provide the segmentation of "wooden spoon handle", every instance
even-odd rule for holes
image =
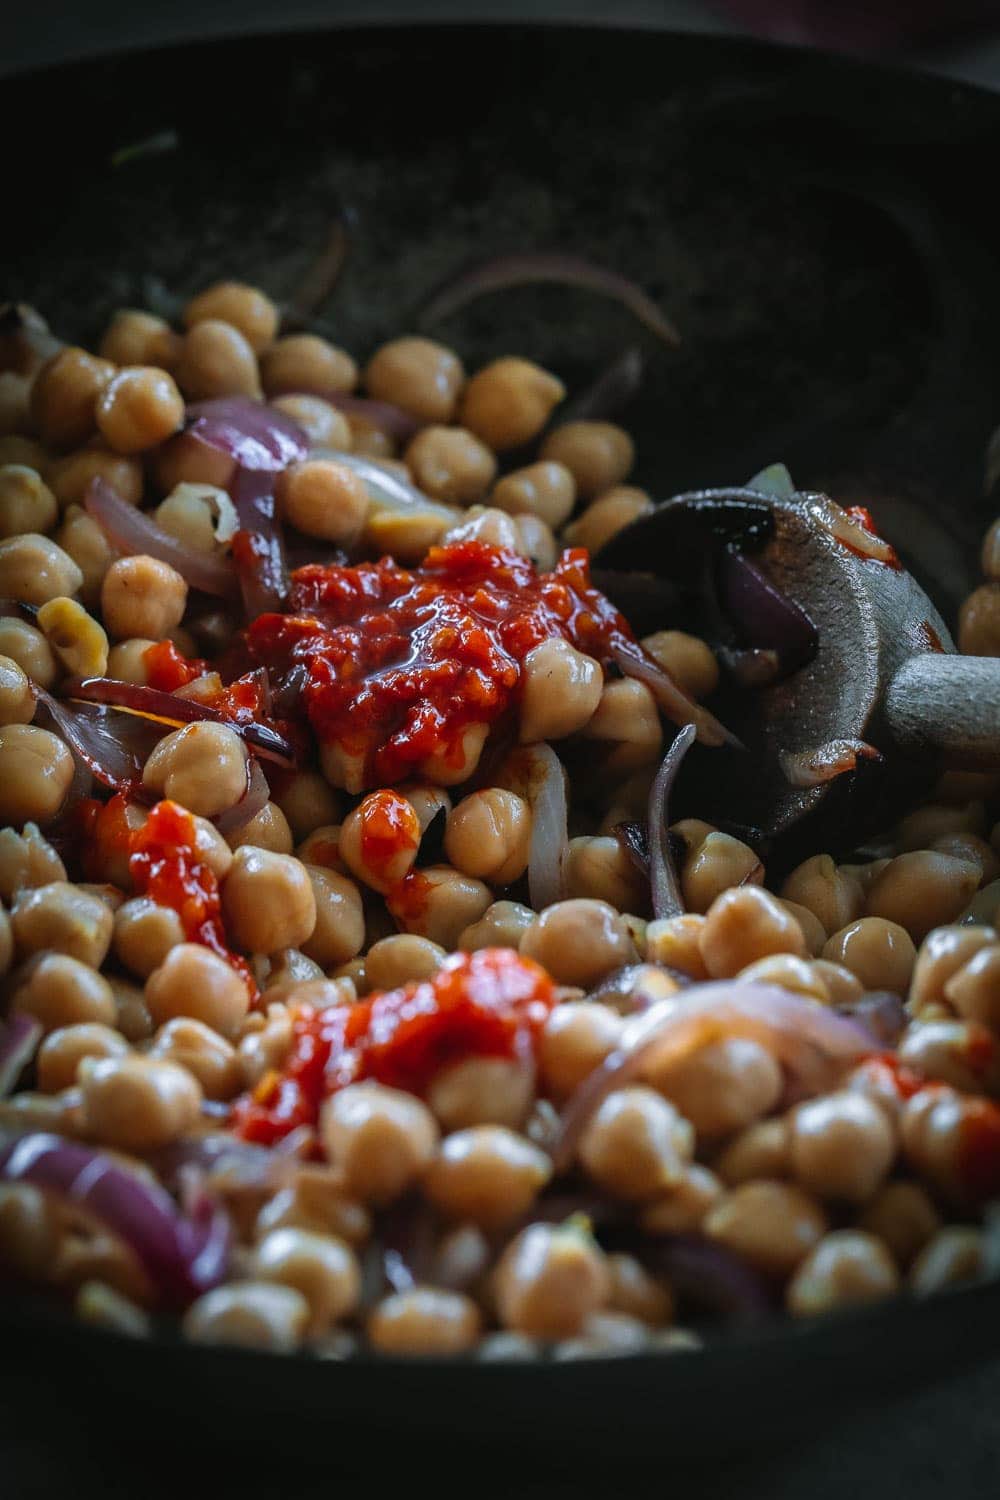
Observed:
[[[928,653],[910,657],[891,680],[884,698],[884,713],[894,740],[904,753],[936,757],[949,768],[977,770],[1000,769],[1000,657],[973,657],[947,653]]]

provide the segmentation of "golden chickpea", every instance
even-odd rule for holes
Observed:
[[[15,537],[24,533],[44,534],[52,529],[59,514],[55,497],[38,472],[26,466],[10,463],[0,466],[0,539]]]
[[[764,867],[755,852],[745,843],[723,832],[710,832],[701,844],[686,853],[681,869],[681,884],[685,905],[694,913],[707,913],[717,898],[732,888],[762,884],[764,877]]]
[[[0,1265],[17,1276],[30,1280],[46,1280],[59,1249],[59,1234],[57,1222],[44,1193],[29,1183],[10,1182],[0,1184]]]
[[[35,713],[35,700],[28,677],[15,660],[0,654],[0,726],[15,724],[29,724]]]
[[[678,1180],[694,1149],[694,1130],[672,1105],[653,1089],[634,1084],[609,1094],[583,1132],[579,1146],[579,1158],[585,1170],[599,1187],[619,1197],[635,1201],[651,1200],[667,1192]]]
[[[700,1136],[718,1137],[745,1128],[774,1108],[781,1096],[783,1085],[781,1069],[773,1057],[761,1044],[749,1039],[733,1037],[709,1043],[677,1063],[646,1072],[647,1081],[685,1116]]]
[[[111,1026],[97,1022],[76,1022],[50,1031],[41,1044],[36,1061],[38,1087],[44,1094],[56,1094],[75,1085],[78,1065],[84,1057],[122,1057],[130,1052],[129,1044],[121,1034]]]
[[[52,650],[41,631],[24,621],[9,616],[0,618],[0,652],[19,666],[26,676],[43,688],[50,688],[57,678],[57,665]]]
[[[964,805],[949,803],[924,805],[902,818],[897,825],[893,838],[900,853],[929,848],[935,839],[945,834],[972,833],[982,835],[985,831],[985,808],[982,802],[971,801]]]
[[[519,534],[520,540],[517,550],[528,559],[539,573],[549,572],[554,568],[559,550],[554,533],[550,527],[540,518],[525,513],[512,518]]]
[[[49,601],[40,608],[37,615],[38,624],[67,672],[78,677],[102,676],[106,674],[108,654],[108,639],[104,630],[78,601],[64,597],[59,597]]]
[[[515,518],[496,508],[478,505],[473,505],[463,514],[462,520],[445,531],[441,539],[442,545],[449,545],[465,542],[475,541],[507,551],[522,552],[521,537]]]
[[[518,948],[522,937],[535,918],[533,909],[516,902],[500,901],[491,904],[479,920],[470,924],[460,933],[456,946],[461,950],[470,952],[489,947],[507,947]]]
[[[806,955],[817,959],[821,953],[827,938],[826,930],[813,912],[795,902],[778,897],[780,906],[797,922],[803,935]]]
[[[905,1269],[933,1238],[941,1226],[940,1217],[925,1189],[916,1183],[904,1181],[893,1181],[886,1184],[867,1205],[858,1222],[859,1228],[875,1236],[886,1245],[899,1266]]]
[[[725,1195],[705,1218],[704,1233],[764,1273],[784,1276],[791,1274],[827,1231],[826,1219],[818,1203],[798,1187],[780,1181],[758,1180],[741,1184]]]
[[[586,510],[566,528],[563,534],[566,545],[585,548],[594,555],[614,536],[626,526],[653,509],[652,500],[645,491],[631,486],[620,485],[614,487],[589,504]]]
[[[76,594],[83,581],[83,575],[71,557],[56,543],[46,536],[29,532],[0,541],[0,596],[31,605],[41,605],[54,598]]]
[[[491,1229],[500,1227],[524,1215],[553,1174],[550,1158],[522,1136],[501,1126],[485,1125],[454,1132],[443,1141],[423,1178],[423,1190],[430,1201],[443,1215]]]
[[[213,722],[196,722],[168,734],[157,745],[147,760],[143,775],[143,785],[165,798],[176,801],[193,813],[210,819],[235,805],[246,792],[246,752],[240,736],[227,725]]]
[[[719,668],[714,653],[703,639],[678,630],[662,630],[643,638],[642,646],[689,696],[699,699],[707,697],[717,688],[719,680]]]
[[[636,961],[637,952],[622,916],[605,902],[590,900],[574,899],[555,903],[537,916],[522,938],[520,952],[541,964],[560,983],[590,988],[612,970]]]
[[[787,1290],[786,1306],[794,1316],[812,1316],[843,1307],[876,1301],[896,1294],[900,1288],[898,1272],[885,1245],[873,1235],[861,1231],[844,1229],[827,1234],[799,1266]]]
[[[604,673],[598,662],[577,650],[559,637],[551,637],[527,653],[522,666],[519,737],[523,743],[562,738],[579,731],[592,721],[602,703],[604,691]]]
[[[227,845],[231,852],[244,847],[251,847],[279,855],[292,855],[293,841],[291,830],[283,813],[273,802],[267,802],[255,816],[228,836]]]
[[[556,1226],[536,1223],[523,1231],[507,1247],[499,1263],[494,1278],[496,1304],[501,1326],[533,1337],[549,1339],[569,1338],[579,1333],[589,1317],[607,1303],[613,1284],[605,1256],[590,1236],[572,1225]]]
[[[313,890],[316,909],[316,921],[311,937],[301,945],[303,952],[325,969],[346,963],[360,952],[365,940],[365,924],[361,897],[357,884],[335,871],[307,864],[306,868]]]
[[[119,558],[111,564],[103,579],[101,591],[101,609],[105,624],[110,634],[120,639],[138,636],[158,640],[168,635],[182,620],[187,601],[187,583],[177,571],[162,561],[143,555]]]
[[[191,1073],[173,1063],[130,1055],[122,1058],[85,1058],[79,1063],[78,1072],[87,1132],[102,1144],[126,1151],[148,1151],[170,1143],[191,1128],[198,1119],[202,1097],[200,1087]]]
[[[261,397],[261,387],[256,355],[244,335],[232,325],[216,319],[205,319],[192,326],[184,337],[175,371],[177,383],[189,402],[230,396]]]
[[[206,1099],[229,1100],[243,1087],[243,1079],[236,1050],[226,1039],[204,1022],[187,1017],[175,1017],[160,1028],[154,1037],[147,1053],[149,1057],[174,1063],[190,1072],[198,1082]]]
[[[173,909],[157,905],[150,897],[138,897],[127,901],[115,912],[113,942],[115,955],[130,972],[144,979],[162,964],[171,949],[185,940],[185,933],[179,917]]]
[[[0,728],[0,821],[20,826],[28,821],[45,823],[53,819],[62,806],[73,780],[74,764],[72,754],[58,737],[33,725],[14,723]]]
[[[698,1233],[709,1211],[722,1196],[723,1185],[713,1172],[697,1164],[689,1164],[665,1196],[643,1206],[639,1216],[639,1225],[643,1232],[653,1235]]]
[[[1000,880],[997,880],[977,891],[960,915],[959,920],[960,924],[988,924],[1000,930]]]
[[[183,432],[165,442],[150,458],[158,490],[164,494],[170,494],[178,485],[188,483],[226,489],[233,477],[236,465],[234,459],[220,450],[204,444],[189,432]]]
[[[794,1174],[802,1186],[819,1197],[862,1203],[870,1200],[881,1186],[893,1163],[896,1153],[895,1131],[884,1113],[877,1104],[857,1091],[845,1091],[807,1102],[794,1112],[791,1124],[791,1157]]]
[[[103,438],[112,450],[126,455],[141,452],[163,442],[181,428],[184,418],[184,401],[172,377],[164,370],[152,367],[136,367],[122,370],[111,379],[101,392],[96,409],[97,424]]]
[[[335,982],[327,980],[320,966],[296,948],[287,948],[269,956],[265,993],[270,998],[283,1000],[287,992],[305,983],[320,982],[325,986]]]
[[[303,863],[346,873],[346,866],[341,858],[339,848],[341,833],[341,824],[328,827],[319,827],[313,830],[295,850],[296,855]]]
[[[277,397],[269,403],[276,410],[291,418],[305,433],[311,447],[330,449],[345,452],[351,451],[353,441],[350,427],[344,414],[329,402],[317,396],[305,395],[286,395]]]
[[[730,978],[757,960],[775,954],[790,954],[802,958],[806,950],[801,928],[770,893],[756,886],[743,886],[725,891],[715,899],[708,911],[700,935],[700,950],[708,974],[713,978]]]
[[[542,459],[562,463],[573,475],[579,494],[586,499],[601,495],[624,480],[633,466],[635,455],[634,442],[625,430],[614,424],[602,421],[578,420],[559,425],[543,442],[540,455]]]
[[[38,373],[31,390],[30,407],[33,425],[46,447],[63,450],[82,446],[95,430],[97,399],[115,373],[114,365],[103,359],[95,358],[80,347],[66,346],[53,356]]]
[[[613,1253],[606,1258],[611,1284],[607,1304],[610,1310],[627,1314],[650,1326],[658,1327],[672,1320],[674,1303],[672,1293],[668,1287],[649,1273],[635,1257],[624,1253]]]
[[[237,947],[249,952],[271,953],[280,949],[301,947],[311,936],[317,923],[317,903],[307,867],[294,857],[251,846],[244,846],[237,849],[222,888],[222,907],[228,933]]]
[[[118,366],[153,366],[172,371],[177,360],[182,339],[164,319],[148,312],[125,308],[115,313],[99,344],[99,353],[102,358]]]
[[[1000,583],[988,582],[975,590],[966,598],[959,612],[958,629],[958,649],[964,654],[987,656],[1000,656]]]
[[[823,949],[823,957],[831,962],[844,966],[857,977],[865,990],[888,990],[901,995],[907,994],[916,957],[915,947],[907,931],[896,923],[875,917],[864,917],[831,935]]]
[[[915,943],[919,943],[933,928],[953,921],[962,911],[978,887],[980,870],[975,866],[928,849],[902,854],[893,859],[873,884],[867,895],[866,908],[867,915],[881,917],[906,929]]]
[[[941,834],[931,841],[930,848],[935,851],[977,866],[981,885],[989,885],[1000,876],[1000,858],[986,840],[973,833],[957,833]]]
[[[464,1294],[427,1287],[414,1288],[387,1296],[377,1305],[368,1318],[366,1331],[369,1342],[378,1352],[399,1356],[448,1356],[464,1353],[475,1345],[480,1334],[481,1316],[475,1303]]]
[[[462,396],[459,412],[460,421],[494,451],[503,451],[529,442],[541,432],[555,408],[565,396],[565,388],[555,376],[529,361],[514,357],[505,357],[493,361],[470,379]]]
[[[349,1193],[365,1203],[386,1204],[401,1196],[426,1170],[437,1149],[439,1132],[432,1113],[420,1100],[404,1092],[373,1083],[357,1083],[333,1094],[323,1105],[320,1120],[321,1139],[330,1165],[340,1170]]]
[[[183,311],[183,323],[187,330],[207,320],[218,320],[239,330],[255,354],[260,354],[272,344],[278,329],[279,312],[272,300],[258,288],[235,281],[221,281],[207,288],[189,301]]]
[[[655,700],[649,688],[632,678],[623,678],[605,682],[596,710],[582,730],[583,737],[608,746],[601,765],[608,774],[631,771],[658,760],[662,746],[662,730]]]
[[[293,334],[277,339],[263,355],[260,368],[262,382],[268,397],[297,393],[350,393],[357,384],[357,366],[350,354],[320,337],[310,334]]]
[[[451,350],[434,341],[422,337],[408,336],[390,341],[375,351],[364,372],[365,386],[374,399],[398,406],[424,424],[449,423],[454,419],[458,398],[465,380],[465,373],[461,361]]]
[[[370,506],[368,491],[363,479],[352,469],[331,459],[313,459],[293,464],[279,476],[276,487],[277,498],[286,519],[306,535],[339,544],[352,545],[362,531]]]
[[[15,899],[12,915],[12,925],[17,946],[22,958],[43,950],[67,955],[98,970],[110,947],[113,923],[112,913],[99,898],[69,883],[55,882],[47,885],[19,892]]]
[[[909,1285],[918,1295],[926,1295],[963,1282],[977,1279],[988,1270],[986,1245],[982,1231],[976,1226],[950,1225],[939,1230],[921,1250],[910,1270]]]
[[[961,1016],[995,1030],[1000,1029],[1000,943],[979,949],[944,985],[945,998]]]
[[[828,935],[842,929],[861,915],[863,903],[861,887],[855,878],[837,866],[831,856],[822,854],[811,857],[796,867],[786,879],[781,890],[782,897],[805,907],[817,917]]]
[[[563,464],[541,461],[512,472],[498,480],[491,494],[490,503],[513,516],[530,515],[538,518],[554,530],[560,528],[569,518],[576,500],[576,487],[572,474]]]
[[[56,534],[56,541],[80,570],[83,579],[78,593],[89,610],[96,611],[99,606],[103,581],[109,568],[118,555],[97,522],[78,505],[70,505],[67,510],[62,524]]]
[[[447,1130],[458,1130],[476,1126],[496,1125],[516,1129],[523,1125],[534,1099],[534,1069],[519,1060],[485,1057],[471,1057],[438,1069],[427,1090],[427,1102],[440,1124]]]
[[[293,1288],[305,1298],[310,1308],[310,1333],[324,1333],[330,1326],[356,1309],[361,1292],[361,1276],[358,1261],[350,1247],[338,1238],[291,1227],[281,1227],[265,1235],[256,1248],[254,1256],[254,1274],[262,1280]]]
[[[829,1003],[836,1007],[853,1004],[862,998],[865,990],[860,980],[849,970],[843,966],[825,959],[815,959],[809,966],[814,977],[826,991]]]
[[[504,886],[519,878],[527,867],[531,837],[532,817],[529,803],[513,792],[494,787],[475,792],[462,799],[448,816],[444,840],[445,853],[453,865],[464,874],[482,878],[495,885]]]
[[[409,902],[406,884],[387,898],[387,909],[405,931],[426,937],[450,951],[454,949],[460,933],[481,918],[492,903],[492,892],[483,882],[444,865],[427,866],[419,872],[418,902]]]
[[[245,1281],[218,1287],[200,1297],[188,1308],[182,1323],[183,1336],[192,1343],[249,1348],[277,1353],[290,1353],[297,1349],[304,1338],[310,1320],[310,1307],[305,1297],[289,1286],[260,1282]]]
[[[419,847],[422,831],[416,810],[405,796],[391,788],[370,793],[348,816],[341,827],[338,848],[339,856],[352,873],[373,889],[385,893],[393,891],[412,869]]]
[[[31,377],[0,369],[0,439],[17,439],[29,430],[32,424],[30,409]]]
[[[567,897],[601,899],[624,913],[639,910],[648,903],[648,883],[615,836],[581,837],[571,839],[564,872],[564,883]]]
[[[476,769],[489,732],[489,726],[483,723],[473,723],[466,726],[457,745],[449,744],[433,752],[420,765],[419,770],[421,777],[440,786],[457,785],[469,779]]]
[[[47,884],[67,878],[65,868],[55,849],[40,835],[37,824],[28,821],[20,834],[10,827],[0,828],[0,899],[10,902],[18,891],[24,888]]]
[[[405,461],[412,473],[417,487],[433,498],[453,504],[468,505],[482,499],[495,479],[497,467],[495,456],[473,433],[462,427],[449,427],[435,424],[424,428],[410,441],[405,453]]]
[[[410,934],[398,934],[381,939],[372,945],[366,956],[366,970],[368,982],[373,990],[391,990],[411,982],[431,978],[448,954],[443,948],[421,937]]]
[[[699,981],[707,980],[708,976],[700,950],[700,940],[706,917],[695,913],[686,913],[674,918],[659,919],[648,924],[646,930],[646,959]]]
[[[169,951],[161,964],[150,974],[145,987],[145,1001],[154,1022],[159,1027],[178,1016],[200,1021],[227,1038],[235,1035],[249,1008],[249,995],[245,981],[225,960],[210,950],[195,943],[180,943]]]
[[[789,1175],[791,1170],[790,1126],[787,1118],[771,1118],[753,1123],[734,1137],[714,1161],[714,1169],[725,1184],[732,1187],[758,1179],[780,1179]]]
[[[287,819],[295,841],[299,843],[317,828],[337,823],[339,819],[339,803],[335,794],[321,775],[314,771],[297,771],[289,778],[287,784],[275,801]]]
[[[996,930],[992,926],[971,925],[967,926],[944,926],[931,931],[922,942],[915,962],[908,998],[911,1012],[918,1015],[929,1006],[943,1003],[945,999],[945,988],[950,979],[962,969],[975,954],[997,942]]]
[[[355,1246],[364,1244],[370,1237],[372,1228],[371,1217],[367,1210],[345,1194],[338,1173],[323,1165],[299,1166],[289,1183],[264,1204],[257,1216],[253,1232],[258,1240],[275,1229],[284,1228],[304,1229],[316,1234],[335,1237]]]

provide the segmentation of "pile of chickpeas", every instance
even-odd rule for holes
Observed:
[[[320,336],[280,333],[280,311],[261,290],[227,281],[191,299],[180,331],[146,311],[119,311],[93,353],[56,343],[37,314],[23,310],[24,336],[0,344],[0,598],[15,602],[0,619],[0,968],[5,1012],[34,1016],[44,1033],[25,1088],[0,1105],[0,1139],[47,1130],[106,1149],[143,1176],[162,1147],[224,1130],[227,1105],[284,1065],[298,1008],[341,1004],[432,976],[451,951],[509,947],[540,963],[560,988],[531,1064],[474,1056],[439,1070],[422,1098],[369,1080],[336,1091],[275,1183],[217,1182],[237,1240],[229,1279],[183,1312],[185,1338],[341,1357],[362,1346],[390,1354],[577,1357],[699,1344],[653,1251],[663,1235],[697,1235],[743,1262],[794,1317],[946,1286],[982,1275],[988,1262],[980,1209],[962,1178],[962,1143],[983,1099],[1000,1096],[1000,774],[946,774],[930,799],[884,833],[881,858],[844,864],[820,850],[777,883],[748,844],[694,817],[675,824],[684,915],[650,921],[646,883],[612,830],[642,816],[666,736],[652,693],[558,640],[542,643],[526,663],[518,716],[522,743],[553,742],[571,770],[565,897],[537,912],[526,901],[533,804],[515,749],[488,786],[463,790],[487,737],[473,735],[460,774],[431,760],[409,784],[362,793],[335,754],[283,777],[261,812],[226,838],[215,825],[247,788],[247,745],[226,723],[198,722],[165,732],[144,766],[145,790],[192,813],[199,857],[219,881],[227,942],[250,963],[261,999],[216,951],[188,940],[178,913],[133,890],[126,852],[91,850],[87,877],[58,851],[76,766],[68,744],[37,722],[32,683],[57,691],[66,677],[104,675],[143,685],[149,645],[168,638],[188,657],[210,657],[242,624],[219,608],[208,632],[180,572],[151,556],[121,556],[82,502],[95,475],[192,551],[223,557],[235,531],[231,460],[184,433],[185,403],[233,395],[270,403],[303,427],[315,453],[279,476],[276,495],[286,524],[304,537],[413,562],[430,542],[477,536],[551,567],[563,544],[595,549],[652,505],[629,481],[636,451],[627,431],[603,420],[550,423],[566,393],[555,375],[522,358],[501,357],[468,377],[457,353],[428,338],[403,336],[376,349],[365,366]],[[761,1041],[726,1035],[612,1090],[583,1128],[570,1175],[558,1180],[550,1147],[560,1111],[621,1041],[632,991],[681,1001],[687,983],[758,980],[825,1007],[850,1009],[872,992],[900,997],[908,1019],[893,1062],[924,1083],[905,1097],[876,1059],[853,1067],[832,1092],[791,1103],[781,1062]],[[30,1281],[72,1295],[80,1317],[141,1337],[155,1327],[157,1292],[130,1249],[21,1182],[0,1184],[0,1260]],[[364,1273],[388,1210],[415,1204],[432,1237],[418,1280],[371,1297]],[[372,524],[370,492],[335,453],[364,454],[458,514]],[[646,649],[694,699],[711,699],[720,669],[707,642],[675,628],[645,638]],[[962,650],[997,651],[998,521],[983,545],[987,582],[964,606]],[[609,1253],[586,1213],[553,1217],[547,1204],[558,1194],[608,1201],[634,1227],[636,1253]],[[364,823],[388,802],[405,837],[393,862],[369,863]],[[337,394],[398,406],[417,428],[402,445],[369,409],[338,410]],[[399,882],[419,863],[426,883],[420,911],[398,900]],[[503,455],[537,440],[536,460],[511,470]],[[195,699],[220,685],[212,670],[180,692]],[[134,801],[126,817],[137,831],[150,813]],[[420,857],[432,823],[437,855]]]

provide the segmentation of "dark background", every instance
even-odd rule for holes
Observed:
[[[420,1477],[444,1495],[460,1487],[465,1495],[586,1500],[592,1495],[684,1492],[685,1500],[739,1494],[742,1500],[866,1500],[870,1496],[906,1496],[908,1500],[986,1500],[1000,1489],[1000,1360],[987,1367],[906,1401],[888,1401],[845,1421],[832,1412],[826,1433],[803,1443],[790,1425],[782,1450],[735,1458],[727,1455],[727,1412],[720,1402],[717,1446],[696,1466],[675,1464],[668,1449],[653,1474],[630,1466],[627,1453],[613,1469],[591,1466],[583,1477],[575,1470],[571,1452],[503,1471],[493,1454],[422,1466]],[[0,73],[130,46],[146,46],[203,35],[306,28],[348,22],[385,23],[401,20],[558,20],[723,33],[737,29],[722,5],[703,5],[694,0],[558,0],[506,4],[477,0],[286,0],[130,0],[0,0]],[[248,1500],[276,1492],[302,1500],[346,1489],[381,1487],[391,1472],[384,1456],[342,1446],[304,1456],[290,1431],[282,1457],[245,1468],[239,1434],[226,1434],[221,1456],[190,1445],[164,1411],[162,1450],[132,1444],[122,1415],[109,1408],[105,1427],[80,1436],[58,1411],[43,1414],[39,1432],[18,1429],[0,1401],[0,1496],[5,1500],[95,1493],[108,1500],[238,1494]],[[1000,87],[1000,20],[968,22],[960,4],[942,5],[942,35],[882,39],[879,50],[911,65]],[[796,10],[799,34],[809,34],[808,6],[772,7],[766,21],[773,25],[776,12]],[[773,1399],[780,1410],[784,1392],[775,1389]],[[248,1421],[267,1421],[267,1413],[253,1413]],[[80,1378],[101,1380],[96,1368]],[[737,7],[761,13],[768,6]]]

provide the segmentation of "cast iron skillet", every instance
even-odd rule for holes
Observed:
[[[37,303],[65,336],[94,337],[111,309],[157,292],[187,293],[221,274],[243,276],[284,297],[321,243],[340,202],[356,211],[353,257],[323,324],[355,352],[410,324],[418,296],[466,259],[527,247],[572,249],[630,273],[662,301],[684,333],[680,352],[651,349],[647,383],[624,419],[639,438],[638,480],[658,495],[738,481],[782,458],[800,486],[863,496],[952,623],[989,507],[980,500],[983,447],[1000,414],[1000,259],[989,191],[1000,146],[1000,99],[964,87],[751,44],[665,35],[511,28],[425,27],[221,43],[90,63],[4,83],[0,105],[6,188],[4,292]],[[294,1429],[297,1442],[330,1439],[339,1427],[406,1430],[431,1444],[492,1436],[505,1449],[557,1437],[577,1450],[713,1452],[709,1445],[781,1438],[860,1403],[928,1381],[997,1350],[1000,1281],[808,1325],[781,1324],[688,1354],[557,1365],[333,1363],[188,1349],[169,1339],[140,1345],[76,1327],[58,1312],[17,1295],[4,1301],[4,1357],[26,1411],[101,1416],[122,1406],[161,1437],[164,1406],[249,1443]],[[636,335],[624,313],[582,293],[530,288],[485,301],[440,328],[471,363],[503,351],[536,355],[578,387]],[[177,131],[179,149],[111,166],[113,153],[165,128]],[[37,133],[44,117],[59,121],[56,140]]]

